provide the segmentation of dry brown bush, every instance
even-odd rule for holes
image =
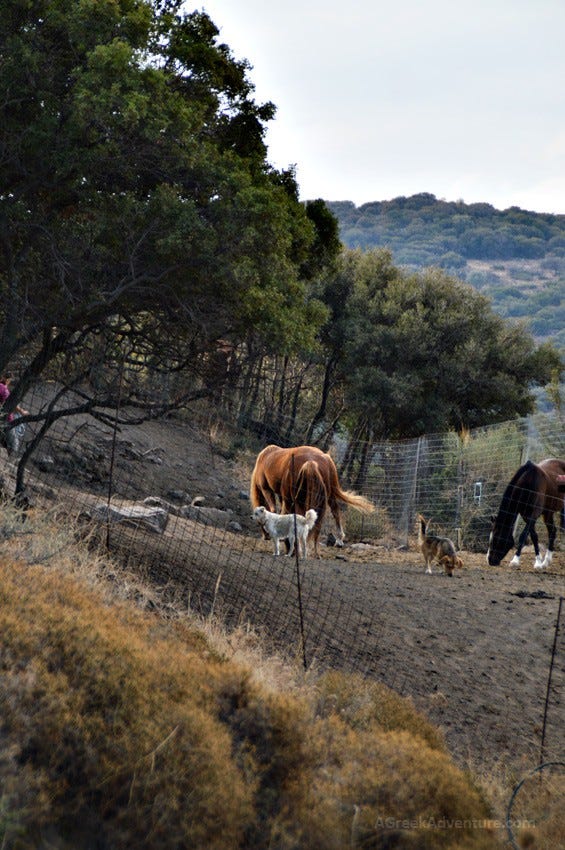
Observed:
[[[160,610],[158,596],[143,591],[142,585],[73,539],[72,532],[40,517],[24,522],[7,511],[0,518],[0,598],[2,735],[0,833],[4,847],[93,846],[108,848],[262,848],[325,850],[357,847],[483,849],[498,847],[486,804],[468,776],[454,766],[437,731],[410,704],[383,687],[337,673],[301,681],[300,675],[282,677],[277,665],[271,683],[263,665],[260,677],[254,672],[257,645],[236,661],[190,615]],[[224,647],[237,638],[225,636]]]

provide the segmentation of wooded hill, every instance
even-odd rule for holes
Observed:
[[[398,197],[390,201],[370,202],[357,207],[350,201],[325,202],[338,219],[341,239],[345,246],[365,250],[382,247],[390,248],[395,264],[415,269],[436,266],[470,284],[492,300],[495,311],[505,318],[528,319],[531,332],[537,339],[551,339],[560,349],[565,347],[565,216],[530,212],[514,207],[501,211],[486,203],[466,204],[462,201],[446,202],[427,192],[408,197]]]

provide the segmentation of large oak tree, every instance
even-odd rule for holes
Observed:
[[[353,282],[342,320],[346,328],[341,360],[350,423],[356,423],[364,437],[409,437],[452,429],[471,428],[529,414],[535,409],[534,387],[549,384],[555,370],[561,368],[559,353],[550,343],[538,346],[524,325],[505,321],[495,314],[489,300],[467,285],[434,268],[414,275],[393,267],[388,251],[345,252],[343,273]]]
[[[180,0],[13,0],[4,4],[0,25],[0,294],[3,308],[0,326],[0,369],[15,361],[21,363],[21,377],[11,400],[12,406],[55,359],[77,352],[79,364],[96,352],[116,352],[126,338],[128,351],[142,352],[169,364],[196,363],[201,354],[214,349],[219,339],[243,339],[251,328],[288,350],[313,338],[322,313],[306,296],[303,276],[316,234],[315,223],[300,203],[292,171],[279,173],[268,165],[264,140],[265,125],[274,115],[274,105],[254,102],[248,62],[235,60],[229,48],[218,41],[218,29],[205,13],[183,14]]]

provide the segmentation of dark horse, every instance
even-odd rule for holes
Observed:
[[[306,446],[283,448],[270,444],[259,453],[251,478],[250,499],[253,508],[262,505],[271,511],[276,511],[278,497],[282,513],[297,513],[303,515],[312,507],[318,512],[318,518],[311,533],[315,548],[315,555],[319,557],[318,542],[321,526],[328,505],[337,525],[336,546],[343,546],[344,534],[339,505],[340,501],[366,513],[374,512],[374,506],[365,497],[342,489],[339,483],[337,469],[331,456],[316,447]]]
[[[492,566],[498,565],[510,549],[514,547],[513,527],[518,514],[524,520],[525,526],[520,536],[511,565],[519,565],[521,552],[529,534],[534,546],[536,557],[534,567],[538,569],[548,566],[551,562],[557,529],[554,520],[554,513],[561,512],[561,528],[565,530],[565,495],[561,488],[562,477],[565,473],[565,461],[555,458],[548,458],[538,464],[528,461],[518,469],[507,486],[502,498],[497,516],[492,518],[492,527],[486,561]],[[548,531],[548,548],[544,558],[541,559],[535,523],[541,514]]]

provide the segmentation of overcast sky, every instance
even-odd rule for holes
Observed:
[[[500,209],[515,205],[527,210],[565,214],[565,0],[299,0],[210,0],[197,7],[187,3],[187,9],[203,8],[220,29],[220,40],[228,44],[237,59],[248,58],[257,102],[274,101],[278,112],[267,133],[268,160],[279,169],[294,163],[302,199],[351,200],[357,204],[423,192],[468,203],[485,201]]]

